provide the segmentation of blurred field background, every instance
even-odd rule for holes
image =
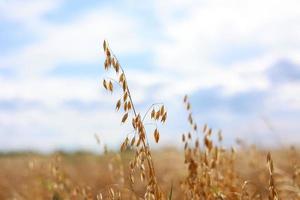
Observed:
[[[110,1],[56,0],[0,0],[0,199],[119,199],[119,192],[123,199],[259,199],[300,199],[299,193],[300,95],[300,2],[295,0],[279,1],[238,0],[186,1],[158,1],[114,0]],[[154,103],[157,116],[140,119]],[[134,166],[142,174],[136,173],[133,183],[131,173]],[[121,65],[125,72],[126,81],[117,69]],[[191,109],[183,99],[187,93]],[[156,171],[152,172],[152,158]],[[138,160],[132,168],[132,160]],[[142,146],[137,145],[139,138]],[[102,43],[108,41],[107,47]]]
[[[128,177],[128,165],[129,161],[132,156],[130,152],[122,153],[120,158],[115,153],[111,152],[101,156],[85,152],[79,152],[71,154],[65,154],[60,151],[51,156],[39,155],[32,153],[25,153],[1,155],[0,162],[0,199],[54,199],[55,191],[59,191],[60,199],[89,199],[87,194],[91,194],[91,199],[95,199],[98,194],[102,193],[105,200],[108,199],[109,188],[112,188],[123,193],[122,199],[130,199],[124,194],[128,193],[128,188],[124,188],[120,183],[119,170],[120,164],[124,169],[124,177]],[[257,150],[253,147],[248,149],[239,149],[236,162],[236,169],[239,175],[241,187],[244,182],[240,180],[247,180],[251,183],[248,190],[254,193],[260,193],[266,198],[268,194],[268,183],[269,179],[266,164],[266,151]],[[187,174],[187,169],[184,163],[183,152],[173,149],[162,149],[162,150],[154,152],[154,156],[160,184],[164,192],[168,194],[173,184],[173,199],[183,199],[184,197],[181,187],[181,182]],[[282,199],[299,199],[299,188],[295,187],[294,181],[299,184],[299,177],[295,172],[300,169],[294,169],[293,162],[299,166],[300,153],[294,149],[282,149],[273,151],[274,159],[278,173],[278,187],[282,192]],[[138,196],[143,197],[144,188],[140,184],[136,184],[135,189]],[[52,168],[54,164],[62,175],[62,180],[58,180]],[[61,184],[62,189],[53,188],[55,184]],[[128,179],[124,180],[129,186]],[[139,178],[137,175],[137,182]],[[257,199],[253,197],[250,199]]]

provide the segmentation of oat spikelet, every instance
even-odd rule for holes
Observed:
[[[107,43],[105,39],[103,42],[103,49],[106,53],[107,46]]]
[[[159,132],[157,128],[156,128],[154,132],[154,136],[156,143],[158,143],[160,135],[159,136]]]
[[[109,83],[108,87],[109,91],[113,92],[113,85],[111,81],[109,81]]]
[[[103,81],[103,85],[106,90],[108,89],[106,80],[104,79]]]
[[[156,113],[154,109],[153,109],[151,113],[151,119],[154,119],[155,117],[155,113]]]
[[[122,123],[125,123],[128,117],[128,113],[125,113],[122,118]]]
[[[118,100],[116,104],[116,110],[118,111],[120,108],[121,104],[121,100]]]
[[[161,122],[163,122],[163,124],[166,120],[167,116],[167,112],[165,112],[162,117]]]

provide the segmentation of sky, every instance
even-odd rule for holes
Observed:
[[[94,134],[98,135],[102,143],[114,149],[132,129],[120,123],[122,115],[114,111],[118,94],[111,95],[102,88],[102,79],[107,76],[103,68],[104,54],[102,47],[103,39],[107,40],[127,74],[129,84],[136,107],[141,113],[145,113],[152,103],[163,102],[168,111],[168,119],[166,125],[159,125],[161,137],[160,142],[156,147],[167,145],[182,146],[180,140],[182,133],[188,131],[187,114],[183,105],[183,95],[188,94],[192,104],[193,114],[200,127],[206,122],[215,131],[222,129],[226,145],[234,144],[236,137],[257,145],[296,145],[300,143],[300,11],[300,0],[206,0],[166,0],[142,1],[132,0],[92,1],[74,0],[0,0],[0,151],[21,150],[51,151],[56,149],[73,150],[81,149],[90,150],[99,150]],[[149,142],[154,143],[152,137]]]

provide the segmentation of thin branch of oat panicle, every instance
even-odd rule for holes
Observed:
[[[165,105],[162,103],[153,103],[148,109],[144,115],[142,121],[144,121],[146,117],[152,108],[157,105]]]
[[[124,76],[125,81],[127,82],[126,87],[126,91],[128,92],[128,96],[132,105],[133,110],[135,117],[137,117],[137,113],[134,105],[133,102],[130,91],[128,85],[128,83],[126,75],[118,59],[110,48],[108,47],[110,52],[111,52],[112,55],[116,60],[119,64],[120,69],[122,72],[122,73]]]
[[[105,77],[105,79],[108,79],[114,82],[120,86],[121,87],[123,86],[116,80],[110,77]]]

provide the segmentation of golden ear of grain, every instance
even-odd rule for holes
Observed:
[[[136,130],[137,127],[136,124],[134,116],[132,119],[132,125],[135,130]]]
[[[107,83],[105,79],[103,81],[103,85],[106,90],[109,89],[107,87]]]
[[[121,83],[125,80],[125,76],[123,72],[119,77],[119,82]]]
[[[191,106],[189,102],[187,105],[187,110],[190,110]]]
[[[124,79],[122,86],[124,93],[126,91],[127,85],[126,81]]]
[[[111,58],[112,57],[108,57],[106,58],[107,62],[107,66],[108,64],[107,68],[109,69],[110,68],[112,63]]]
[[[121,147],[121,151],[125,151],[128,145],[129,141],[128,137],[126,137],[126,138],[122,144]]]
[[[166,120],[167,116],[167,112],[165,112],[162,117],[161,122],[163,122],[163,124]]]
[[[107,48],[106,51],[106,56],[109,57],[111,56],[110,50]]]
[[[120,65],[118,61],[116,61],[115,65],[115,69],[116,73],[119,73],[120,67]]]
[[[153,109],[151,113],[151,119],[154,119],[155,117],[155,110]]]
[[[197,132],[197,124],[194,124],[193,128],[195,132],[196,130]]]
[[[120,108],[121,104],[121,100],[119,99],[117,102],[116,107],[117,112]]]
[[[104,64],[104,69],[107,70],[108,68],[108,63],[107,59],[105,59]]]
[[[130,109],[130,105],[129,107],[130,103],[128,100],[126,104],[128,104],[125,106],[128,108],[126,108],[128,112]]]
[[[130,110],[132,109],[131,103],[129,101],[127,104],[127,109]]]
[[[188,117],[188,120],[191,125],[193,125],[193,120],[191,112]]]
[[[128,97],[128,93],[126,91],[123,96],[123,101],[125,102],[126,101]]]
[[[204,143],[206,147],[209,151],[212,149],[212,142],[213,141],[209,140],[208,136],[205,136],[204,141]]]
[[[186,150],[188,146],[188,142],[185,142],[184,150],[185,149]]]
[[[165,110],[164,105],[163,105],[160,110],[160,115],[162,116],[163,115]]]
[[[109,83],[108,87],[111,92],[113,92],[113,85],[111,81],[109,81]]]
[[[159,132],[157,128],[156,128],[154,132],[154,136],[156,143],[158,143],[160,135],[159,136]]]
[[[139,136],[143,141],[145,138],[145,131],[143,127],[139,132],[140,135]]]
[[[126,123],[124,122],[126,121],[128,117],[128,113],[125,113],[122,118],[122,123]]]
[[[185,142],[185,134],[182,134],[182,142]]]
[[[186,94],[184,97],[184,103],[186,103],[188,98],[188,96]]]
[[[141,138],[140,136],[136,145],[136,147],[139,147],[141,143]]]
[[[105,52],[107,48],[107,43],[105,39],[103,42],[103,48]]]
[[[158,111],[157,110],[155,117],[156,120],[158,120],[160,116],[160,112]]]
[[[111,64],[113,67],[114,69],[115,67],[115,63],[116,61],[114,57],[112,57],[111,60]]]
[[[129,145],[133,146],[135,142],[135,136],[134,136],[131,141],[131,144]]]
[[[120,151],[122,152],[126,150],[126,145],[124,141],[121,146]]]

